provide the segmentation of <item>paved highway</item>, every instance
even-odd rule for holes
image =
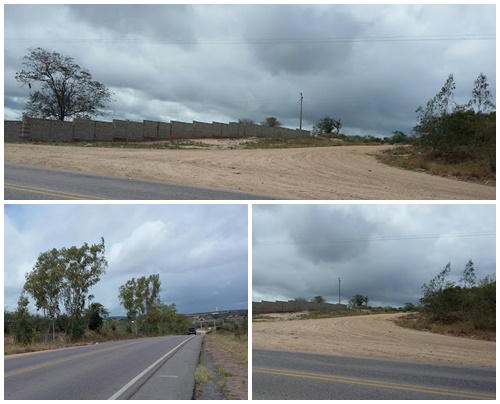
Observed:
[[[252,379],[253,399],[314,400],[328,399],[333,400],[390,400],[415,399],[422,400],[445,399],[453,400],[464,399],[495,399],[496,389],[496,370],[492,369],[412,362],[396,360],[324,355],[281,351],[261,350],[253,349],[253,374]]]
[[[87,400],[92,399],[144,399],[169,400],[192,399],[194,390],[194,376],[201,348],[203,336],[170,336],[103,343],[96,345],[4,357],[4,399],[23,399],[27,400],[40,399],[50,400],[69,399]]]
[[[273,197],[207,188],[178,185],[160,182],[122,178],[96,174],[85,173],[74,171],[45,168],[26,165],[5,163],[4,168],[4,200],[97,200],[101,199],[124,200],[258,200],[277,199]]]

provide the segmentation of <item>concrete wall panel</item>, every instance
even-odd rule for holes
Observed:
[[[23,123],[16,121],[4,121],[4,140],[29,139],[47,141],[112,141],[113,139],[127,141],[138,141],[162,139],[223,138],[264,137],[278,136],[295,137],[310,137],[309,131],[284,128],[272,128],[260,125],[248,125],[232,122],[226,124],[218,122],[207,123],[195,121],[191,123],[173,121],[169,123],[145,120],[141,122],[136,122],[121,120],[114,120],[110,122],[105,122],[81,119],[76,119],[72,122],[64,122],[60,121],[25,117]]]

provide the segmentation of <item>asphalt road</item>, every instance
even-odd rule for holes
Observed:
[[[65,170],[38,167],[26,165],[5,163],[4,168],[4,200],[98,200],[102,199],[121,200],[258,200],[277,199],[273,197],[244,193],[191,186],[185,186],[153,181],[140,180],[123,178]]]
[[[105,343],[89,346],[10,356],[4,358],[4,399],[43,399],[47,400],[74,399],[85,400],[124,399],[191,400],[194,392],[194,376],[201,348],[203,336],[167,336]]]
[[[425,400],[446,399],[450,400],[469,399],[496,399],[496,370],[492,369],[413,362],[396,360],[326,355],[281,351],[260,350],[253,349],[253,371],[252,381],[253,399],[314,400],[328,399],[333,400],[393,400],[412,399]]]

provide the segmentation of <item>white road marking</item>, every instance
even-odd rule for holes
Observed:
[[[136,382],[159,363],[173,352],[189,341],[195,337],[191,337],[178,345],[151,365],[138,375],[130,381],[124,386],[109,398],[107,399],[110,400],[114,400],[116,399],[128,389]]]

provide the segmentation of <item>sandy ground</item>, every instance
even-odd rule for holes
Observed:
[[[372,154],[389,146],[349,146],[316,148],[248,150],[220,148],[209,150],[153,150],[33,145],[27,144],[4,144],[4,162],[23,164],[105,174],[122,177],[155,180],[188,185],[194,185],[253,193],[289,199],[334,200],[413,200],[496,199],[496,187],[463,182],[389,167],[376,161]]]
[[[393,320],[402,314],[382,314],[373,315],[312,320],[296,320],[264,322],[252,322],[252,344],[253,348],[322,353],[326,354],[374,357],[477,366],[494,368],[496,364],[496,343],[494,342],[447,336],[402,328],[394,324]]]

